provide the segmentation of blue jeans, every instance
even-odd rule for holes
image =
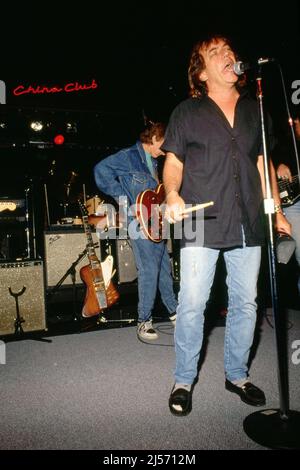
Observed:
[[[176,383],[192,384],[197,375],[197,368],[203,337],[204,313],[211,289],[215,273],[216,265],[220,250],[201,247],[186,247],[181,250],[181,281],[178,302],[175,336],[176,365],[175,374]],[[256,322],[256,311],[257,281],[260,267],[261,253],[261,247],[244,247],[224,251],[224,257],[227,269],[227,276],[226,281],[228,288],[228,312],[226,322],[224,350],[224,361],[225,375],[228,380],[233,381],[246,378],[248,373],[247,363],[253,339]]]
[[[131,239],[138,275],[138,321],[145,321],[150,320],[158,288],[160,292],[162,300],[170,314],[176,311],[177,303],[173,288],[173,280],[171,272],[171,264],[169,255],[167,250],[167,246],[165,242],[156,243],[146,239],[139,238],[137,239]]]
[[[300,201],[298,201],[298,202],[291,206],[287,207],[284,208],[284,211],[288,220],[292,225],[292,237],[295,239],[296,243],[296,247],[295,254],[299,269],[300,269]],[[300,276],[299,274],[298,281],[298,290],[300,296]]]

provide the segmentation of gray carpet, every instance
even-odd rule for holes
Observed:
[[[155,344],[143,344],[137,340],[134,326],[124,328],[104,329],[100,326],[97,331],[51,337],[52,342],[48,343],[32,340],[13,341],[6,344],[7,364],[0,366],[1,382],[0,449],[69,449],[144,450],[264,449],[246,436],[243,430],[243,419],[257,409],[244,404],[237,396],[225,391],[223,369],[223,347],[224,327],[217,327],[212,330],[208,339],[206,355],[198,381],[193,394],[193,410],[188,417],[174,417],[168,410],[168,399],[173,380],[172,372],[174,365],[173,328],[169,322],[157,324],[161,336]],[[262,324],[259,345],[251,367],[251,380],[264,388],[267,398],[266,408],[279,407],[276,351],[273,330],[265,319]],[[292,342],[300,339],[300,311],[289,310],[291,326],[288,332],[289,358],[290,408],[300,411],[300,366],[292,363]]]

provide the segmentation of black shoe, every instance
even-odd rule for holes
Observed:
[[[169,406],[171,413],[177,416],[185,416],[189,414],[191,412],[192,408],[192,391],[189,391],[183,388],[179,388],[174,391],[172,391],[169,400]],[[181,407],[181,410],[177,410],[174,406],[178,406]]]
[[[266,401],[264,392],[250,382],[247,382],[241,387],[238,386],[226,379],[225,385],[225,389],[231,392],[238,394],[243,402],[253,406],[261,406],[265,405]]]

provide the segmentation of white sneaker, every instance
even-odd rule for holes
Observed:
[[[138,323],[137,332],[138,337],[142,339],[150,340],[154,340],[158,339],[158,335],[156,331],[154,329],[152,325],[152,320],[147,321],[141,322]]]
[[[169,317],[169,318],[175,328],[176,324],[176,312],[170,316]]]

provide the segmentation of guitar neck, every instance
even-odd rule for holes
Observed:
[[[92,255],[95,259],[96,255],[96,254],[93,240],[91,230],[90,224],[88,222],[88,216],[84,216],[82,217],[84,228],[84,229],[87,239],[87,245],[88,257],[90,258]]]

